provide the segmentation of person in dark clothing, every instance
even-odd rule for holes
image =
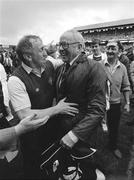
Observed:
[[[132,64],[130,63],[134,61],[134,50],[133,52],[134,47],[132,46],[131,46],[127,49],[127,53],[126,54],[129,59],[129,63]]]
[[[16,148],[18,144],[18,140],[19,136],[26,133],[38,128],[46,123],[49,117],[47,116],[41,119],[38,119],[38,121],[33,120],[35,116],[35,114],[32,115],[23,119],[20,123],[13,127],[10,127],[10,125],[6,119],[6,110],[5,108],[3,95],[1,81],[0,83],[0,178],[3,179],[15,179],[22,178],[22,168],[21,170],[22,159],[20,155],[21,154],[16,154],[16,156],[12,159],[9,160],[8,157],[8,153],[10,153],[10,157],[14,149],[16,149]]]
[[[46,61],[46,51],[44,50],[44,46],[41,39],[37,36],[33,35],[29,35],[22,38],[18,44],[16,49],[18,56],[22,62],[22,65],[15,70],[13,74],[10,78],[8,82],[8,87],[12,105],[20,120],[24,118],[28,115],[32,113],[36,113],[38,118],[42,118],[46,114],[51,117],[59,113],[64,114],[69,114],[73,115],[79,111],[74,107],[75,103],[68,103],[64,102],[64,99],[60,101],[57,105],[52,107],[53,103],[54,93],[54,84],[55,70],[53,65],[50,61]],[[21,139],[22,151],[24,158],[24,162],[25,178],[43,178],[43,175],[39,168],[40,162],[40,156],[44,148],[48,146],[49,143],[55,138],[52,132],[56,131],[57,122],[54,119],[50,118],[46,125],[31,133],[25,134]]]
[[[117,41],[119,49],[119,55],[118,55],[119,57],[119,61],[123,64],[124,64],[127,70],[127,72],[130,83],[131,85],[130,71],[130,65],[129,58],[128,58],[126,54],[125,56],[124,49],[124,48],[121,42],[119,41]]]
[[[59,45],[59,51],[61,56],[64,63],[58,70],[57,73],[56,89],[57,95],[57,102],[66,96],[66,102],[74,102],[78,104],[79,113],[74,117],[67,115],[58,115],[60,122],[60,133],[59,137],[61,137],[61,145],[66,148],[69,149],[80,147],[87,148],[82,144],[85,144],[91,147],[97,148],[97,133],[98,129],[102,129],[101,124],[105,114],[106,108],[106,88],[107,76],[100,63],[88,59],[86,55],[83,51],[84,47],[84,40],[80,33],[74,30],[70,30],[61,35]],[[80,170],[81,168],[83,173],[82,179],[89,179],[96,180],[96,173],[95,171],[96,167],[88,160],[83,162],[80,166]]]
[[[7,116],[6,107],[5,109],[4,100],[2,89],[2,85],[0,81],[0,129],[6,128],[11,126],[9,124],[5,117]]]

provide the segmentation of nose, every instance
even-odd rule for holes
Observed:
[[[47,57],[47,53],[45,49],[43,49],[43,57]]]
[[[110,48],[107,49],[108,52],[112,52],[112,49]]]

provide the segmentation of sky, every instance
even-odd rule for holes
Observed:
[[[123,19],[134,18],[134,0],[0,0],[0,44],[6,45],[11,44],[16,45],[21,38],[25,35],[34,34],[40,36],[45,44],[47,44],[53,41],[58,42],[60,35],[67,30],[71,29],[75,27],[100,23],[118,20]]]

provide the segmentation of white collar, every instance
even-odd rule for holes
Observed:
[[[23,62],[22,61],[22,66],[27,73],[30,74],[32,71],[35,75],[40,76],[39,73],[32,68],[28,66]],[[41,67],[41,75],[43,73],[45,69]]]
[[[28,66],[23,62],[22,61],[22,66],[27,73],[30,74],[32,70],[32,68]]]
[[[71,67],[72,63],[73,64],[78,57],[80,55],[78,55],[69,63]]]
[[[105,66],[106,64],[110,66],[111,66],[108,61],[106,57],[106,59],[104,61]],[[119,60],[118,60],[116,64],[116,67],[120,66],[121,64]]]

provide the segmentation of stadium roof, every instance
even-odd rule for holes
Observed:
[[[134,18],[130,18],[132,19],[127,19],[115,21],[100,23],[94,24],[83,26],[73,28],[78,31],[87,30],[91,29],[104,28],[112,27],[119,26],[130,25],[134,25]]]

